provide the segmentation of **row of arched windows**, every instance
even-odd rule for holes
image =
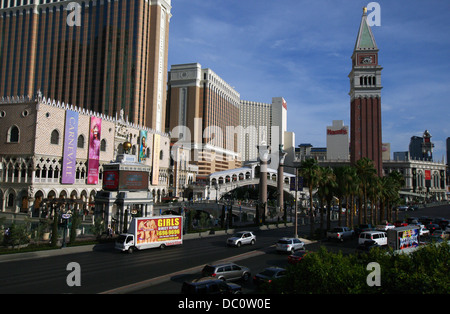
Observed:
[[[376,76],[360,76],[360,86],[375,86],[376,84]]]
[[[7,142],[10,143],[19,143],[20,141],[20,131],[18,127],[19,126],[14,125],[9,128],[9,129],[7,133]],[[51,133],[50,138],[50,143],[55,145],[59,145],[60,143],[60,135],[58,130],[54,129]],[[85,147],[85,143],[86,141],[84,135],[83,136],[82,134],[78,136],[77,143],[77,147],[82,149]],[[100,151],[105,152],[107,144],[105,139],[102,139],[100,145]]]

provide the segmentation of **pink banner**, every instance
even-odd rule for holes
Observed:
[[[99,160],[101,137],[101,118],[91,117],[90,135],[89,144],[89,152],[88,171],[87,184],[98,184],[99,166]]]

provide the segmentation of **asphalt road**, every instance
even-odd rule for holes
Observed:
[[[93,251],[12,261],[0,260],[0,294],[78,294],[115,293],[134,294],[138,293],[161,294],[179,293],[182,282],[198,275],[202,267],[208,263],[224,260],[230,260],[249,267],[254,274],[269,266],[276,265],[280,266],[287,265],[287,256],[277,254],[273,246],[279,237],[293,235],[293,228],[281,228],[257,232],[257,243],[253,246],[244,246],[240,248],[229,248],[225,246],[226,236],[219,236],[187,240],[181,246],[169,247],[164,250],[154,249],[137,252],[133,254],[121,253],[113,250],[112,245],[98,245]],[[401,216],[405,215],[418,217],[423,216],[450,218],[450,206],[435,208],[426,208],[413,212],[400,212]],[[356,246],[356,242],[349,241],[342,243],[326,242],[311,244],[307,248],[313,250],[320,245],[325,245],[332,250],[341,250],[352,252]],[[69,267],[72,263],[77,263],[79,270],[80,286],[70,286],[67,280],[72,278],[75,269]],[[244,292],[255,292],[253,285],[251,281],[243,284]],[[309,225],[299,227],[299,236],[309,233]]]

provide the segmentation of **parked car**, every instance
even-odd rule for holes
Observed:
[[[234,263],[224,263],[220,264],[210,265],[212,264],[205,265],[201,272],[203,277],[212,277],[223,280],[228,280],[232,281],[239,280],[247,281],[251,277],[251,273],[249,268],[242,266],[240,266]]]
[[[419,231],[419,235],[422,236],[428,236],[430,235],[430,231],[424,227],[420,227]]]
[[[293,253],[297,250],[304,249],[304,242],[303,242],[297,238],[280,238],[276,244],[276,248],[277,252],[286,252]]]
[[[400,205],[402,206],[398,206],[397,209],[397,210],[402,211],[407,211],[409,207],[410,206],[404,205]]]
[[[431,223],[432,223],[433,219],[429,217],[425,216],[421,216],[418,220],[418,221],[426,226],[427,225]]]
[[[366,231],[361,233],[358,240],[358,244],[364,244],[364,242],[373,240],[374,241],[381,246],[383,245],[387,245],[387,236],[386,232],[380,231]]]
[[[447,219],[441,218],[436,220],[435,219],[435,223],[439,225],[440,227],[440,229],[445,230],[448,225],[449,225],[449,220]]]
[[[355,228],[355,232],[358,236],[361,232],[370,231],[374,230],[373,226],[370,224],[362,224],[358,226]]]
[[[253,245],[256,243],[256,236],[250,231],[242,231],[234,234],[232,237],[228,238],[226,242],[227,246],[235,246],[239,247],[244,244],[248,244]]]
[[[447,225],[447,227],[445,229],[446,232],[450,233],[450,225]]]
[[[288,256],[288,263],[294,265],[292,264],[296,264],[302,260],[308,253],[306,250],[300,250],[302,251],[298,251]]]
[[[389,229],[394,229],[396,226],[390,223],[385,223],[387,224],[383,224],[377,225],[375,229],[379,231],[387,231]]]
[[[409,224],[413,224],[413,223],[417,224],[419,220],[417,217],[408,217],[407,219],[406,217],[406,222]]]
[[[406,226],[409,224],[403,221],[398,220],[394,222],[394,226],[397,227],[401,227]]]
[[[276,267],[268,267],[261,272],[257,274],[253,277],[253,283],[258,286],[262,283],[270,283],[274,280],[282,277],[286,275],[286,271],[284,268]]]
[[[347,227],[336,227],[331,230],[327,232],[327,238],[330,240],[335,240],[344,241],[344,239],[349,239],[354,237],[355,235],[355,231]]]
[[[442,230],[438,229],[440,230],[436,230],[431,234],[431,238],[433,239],[437,238],[441,238],[441,239],[445,240],[449,239],[449,235],[446,231]]]
[[[181,292],[184,294],[238,294],[242,293],[242,289],[240,285],[233,283],[224,282],[223,280],[207,277],[206,278],[202,278],[198,280],[194,280],[191,282],[184,282],[182,286]]]
[[[430,235],[431,234],[435,231],[440,229],[439,225],[430,223],[431,224],[427,224],[425,225],[426,229],[427,229],[430,231]]]

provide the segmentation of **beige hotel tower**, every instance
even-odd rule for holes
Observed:
[[[115,116],[123,108],[125,116],[129,121],[161,132],[165,131],[165,115],[169,26],[171,15],[171,0],[36,0],[0,0],[0,97],[25,96],[34,97],[39,90],[45,97],[111,116]],[[69,8],[75,4],[75,12]]]

